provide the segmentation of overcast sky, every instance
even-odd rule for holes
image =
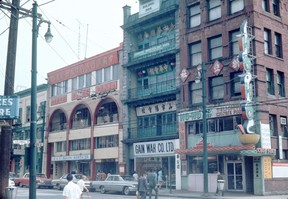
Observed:
[[[37,85],[46,83],[47,73],[63,67],[106,51],[115,48],[119,46],[123,39],[123,32],[120,26],[123,25],[123,6],[127,5],[131,6],[132,14],[139,11],[139,7],[138,0],[52,0],[37,0],[39,7],[37,12],[42,14],[44,19],[51,21],[51,31],[54,37],[51,43],[47,44],[43,36],[47,30],[48,25],[42,22],[39,32],[38,40]],[[32,18],[27,17],[19,20],[18,37],[15,80],[14,85],[14,92],[31,87],[31,63],[32,41]],[[8,39],[10,20],[10,12],[0,9],[0,95],[4,95],[4,88],[6,64]],[[32,9],[33,0],[20,0],[22,7],[26,9]],[[47,2],[51,2],[42,6],[40,6]]]

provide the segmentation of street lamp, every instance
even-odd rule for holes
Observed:
[[[39,23],[38,22],[37,6],[38,7],[36,0],[33,4],[32,13],[33,22],[32,29],[32,55],[31,78],[31,112],[30,135],[30,156],[29,179],[29,198],[31,199],[35,199],[36,197],[36,146],[37,114],[36,108],[37,100],[37,40],[39,28],[42,22],[48,23],[48,30],[46,34],[45,35],[45,39],[48,43],[52,41],[53,35],[51,34],[50,27],[50,22],[45,20],[44,21],[41,17]]]
[[[201,77],[202,85],[202,122],[203,140],[203,181],[204,191],[203,195],[206,196],[208,196],[208,166],[207,147],[207,134],[206,107],[206,68],[205,64],[201,63],[203,64],[197,67],[197,73],[195,81],[195,83],[199,83]]]

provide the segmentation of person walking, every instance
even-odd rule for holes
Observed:
[[[163,176],[162,169],[161,167],[158,171],[157,175],[158,177],[158,188],[161,189],[163,182]]]
[[[216,197],[219,193],[220,191],[218,188],[218,180],[224,180],[223,177],[220,172],[217,172],[217,184],[216,195],[215,193]],[[221,194],[223,197],[223,193],[221,189]]]
[[[79,186],[72,181],[73,180],[73,176],[72,174],[68,174],[67,177],[68,184],[64,187],[63,192],[64,199],[80,199],[81,197],[82,192]]]
[[[82,177],[77,183],[77,184],[80,188],[82,193],[81,196],[82,199],[82,195],[85,188],[86,191],[88,196],[89,191],[87,187],[85,186],[85,182],[83,182],[87,180],[87,177],[84,175],[82,175]]]
[[[134,171],[133,176],[134,180],[137,181],[138,181],[138,175],[136,171]]]
[[[159,198],[158,197],[157,179],[157,175],[155,171],[153,169],[148,173],[147,178],[148,183],[149,199],[153,198],[152,197],[152,192],[154,189],[155,195],[155,199]]]
[[[140,195],[140,199],[146,199],[146,195],[148,188],[147,177],[146,173],[142,173],[144,174],[140,176],[138,180],[138,185],[137,189],[138,193],[137,192],[137,197],[138,199],[138,194]]]

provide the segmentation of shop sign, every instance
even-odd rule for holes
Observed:
[[[160,0],[146,0],[144,1],[140,1],[139,10],[139,18],[143,17],[151,13],[158,11],[160,8]]]
[[[237,115],[242,113],[241,107],[239,102],[239,106],[232,105],[226,104],[228,105],[219,105],[219,107],[213,108],[207,108],[206,111],[206,117],[207,119],[211,118],[222,117],[233,115]],[[201,120],[203,116],[202,114],[202,110],[198,110],[194,111],[186,112],[179,113],[179,122],[193,121],[200,120]]]
[[[11,119],[18,118],[19,116],[19,97],[17,96],[0,96],[0,119]]]
[[[154,104],[146,106],[138,107],[136,108],[137,116],[142,116],[146,115],[162,113],[167,112],[176,111],[176,101],[169,101],[167,102]]]
[[[271,143],[270,128],[269,124],[266,124],[260,123],[261,139],[261,147],[264,148],[271,149]]]
[[[170,155],[174,154],[175,147],[179,148],[176,145],[176,140],[164,140],[162,141],[148,142],[134,143],[133,146],[134,152],[134,156],[141,156],[158,155]]]
[[[276,149],[261,148],[256,148],[257,153],[263,155],[276,155]]]
[[[13,140],[13,144],[17,144],[21,145],[30,144],[30,140]]]
[[[81,155],[65,156],[58,156],[52,157],[52,161],[67,161],[82,160],[91,160],[91,155],[89,154],[85,155]]]

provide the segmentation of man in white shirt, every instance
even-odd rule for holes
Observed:
[[[82,177],[77,183],[77,184],[80,188],[83,193],[84,189],[85,189],[87,193],[89,192],[88,188],[85,186],[85,182],[84,181],[88,178],[84,175],[82,175]],[[82,197],[82,194],[81,195]]]
[[[80,199],[81,197],[82,192],[79,186],[72,181],[73,180],[73,176],[70,174],[67,175],[68,184],[64,187],[63,192],[64,199]]]

